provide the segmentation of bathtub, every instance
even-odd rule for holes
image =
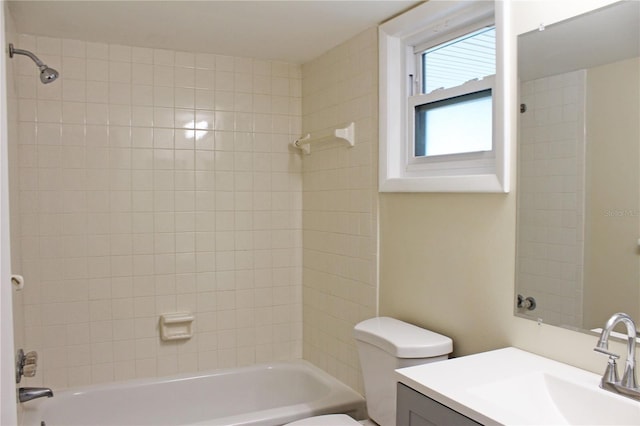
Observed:
[[[357,419],[365,418],[364,399],[359,394],[318,368],[304,361],[293,361],[258,365],[232,369],[154,379],[135,380],[124,382],[78,388],[55,392],[54,398],[34,400],[23,404],[22,424],[26,426],[77,426],[209,425],[246,425],[275,426],[302,418],[326,413],[346,413]]]

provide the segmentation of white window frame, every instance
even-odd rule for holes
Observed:
[[[431,0],[379,26],[380,69],[380,137],[379,192],[509,192],[510,158],[509,142],[507,136],[511,134],[512,108],[508,107],[514,101],[508,95],[507,85],[511,84],[506,55],[511,49],[509,22],[506,18],[509,6],[507,1],[437,1]],[[493,110],[493,152],[475,157],[474,153],[452,154],[433,160],[427,156],[427,161],[412,161],[413,154],[414,112],[411,106],[414,82],[408,76],[417,72],[415,53],[427,46],[431,46],[451,40],[486,25],[489,20],[494,20],[496,28],[496,75],[480,85],[491,82]]]
[[[407,97],[408,142],[405,151],[406,175],[409,177],[432,176],[454,171],[451,167],[455,161],[457,173],[462,169],[472,172],[487,170],[491,170],[494,156],[493,142],[491,151],[481,151],[444,155],[415,157],[415,107],[428,104],[489,89],[491,89],[493,99],[494,85],[494,77],[490,76],[481,80],[468,82],[460,86],[444,90],[437,90],[427,94],[421,94]],[[492,117],[495,116],[495,104],[492,98]],[[496,132],[492,129],[492,135]]]

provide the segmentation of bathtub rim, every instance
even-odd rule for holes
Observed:
[[[72,395],[87,393],[98,390],[118,389],[126,385],[128,387],[136,387],[192,379],[204,378],[212,376],[233,374],[239,371],[256,371],[264,369],[273,369],[296,366],[297,370],[307,368],[315,372],[325,385],[342,385],[347,389],[361,396],[358,392],[330,374],[308,361],[303,359],[293,359],[295,360],[275,361],[255,364],[244,366],[232,367],[173,374],[164,376],[130,379],[65,388],[59,390],[53,389],[55,395],[73,394]]]
[[[310,362],[302,359],[293,360],[267,362],[245,366],[215,369],[175,374],[165,376],[125,380],[67,388],[58,391],[54,390],[54,399],[41,399],[22,404],[22,414],[19,426],[39,425],[43,415],[39,413],[48,407],[55,404],[55,396],[70,398],[94,392],[116,391],[125,388],[134,389],[149,386],[159,386],[173,382],[187,380],[205,379],[211,377],[237,374],[243,372],[262,371],[266,369],[275,369],[294,370],[310,372],[312,376],[322,384],[328,387],[329,391],[321,397],[305,402],[253,411],[248,414],[237,414],[188,424],[193,426],[209,424],[215,419],[215,424],[251,426],[273,425],[273,419],[278,419],[279,425],[307,417],[337,413],[349,414],[358,420],[367,419],[364,397],[356,391],[333,376]],[[289,413],[277,412],[285,407],[289,408]],[[261,413],[262,417],[256,418],[257,414]]]

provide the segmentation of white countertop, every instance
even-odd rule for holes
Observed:
[[[398,381],[480,423],[487,425],[532,425],[577,424],[613,424],[609,412],[621,409],[635,421],[627,424],[640,424],[640,404],[629,399],[598,388],[602,376],[514,348],[506,348],[498,350],[396,370]],[[556,393],[545,390],[553,387],[554,380],[560,384]],[[595,406],[592,413],[584,411],[590,405]],[[603,373],[606,366],[606,358],[603,356]],[[568,388],[561,383],[569,383]],[[602,399],[606,403],[600,406]]]

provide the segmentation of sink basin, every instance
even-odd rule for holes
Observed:
[[[498,401],[516,414],[525,414],[528,421],[537,424],[598,425],[640,425],[640,405],[632,400],[592,386],[587,387],[582,384],[570,381],[556,375],[542,372],[537,372],[532,374],[525,374],[509,379],[470,388],[469,392],[491,403]]]
[[[545,380],[551,399],[569,424],[618,425],[638,425],[640,421],[640,404],[629,399],[598,388],[597,389],[587,388],[551,375],[545,375]]]
[[[600,376],[596,374],[514,348],[505,349],[457,358],[441,362],[405,368],[397,370],[398,381],[480,423],[487,425],[640,425],[640,402],[599,388]]]

